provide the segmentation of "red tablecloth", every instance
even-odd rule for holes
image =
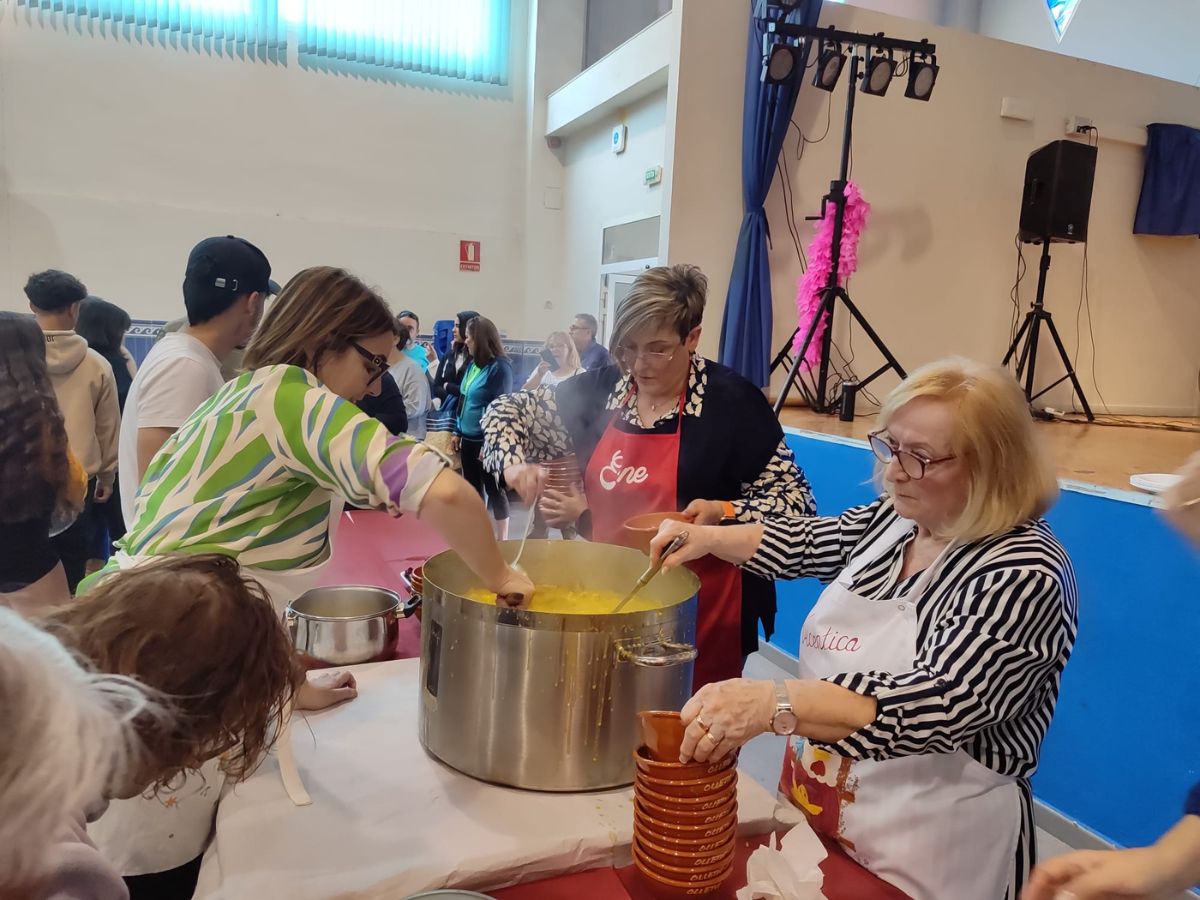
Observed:
[[[656,897],[634,866],[619,869],[598,869],[490,892],[498,900],[650,900]],[[829,900],[911,900],[903,892],[878,878],[848,857],[840,848],[825,842],[829,856],[820,865],[825,877],[822,891]],[[767,843],[768,835],[738,838],[733,874],[721,891],[708,895],[713,900],[734,900],[737,890],[746,885],[746,862],[752,851]]]
[[[320,586],[359,584],[388,588],[407,598],[408,594],[399,576],[405,569],[423,564],[426,559],[447,549],[447,545],[436,532],[411,515],[395,518],[382,511],[349,510],[343,514],[329,565],[321,572],[318,582]],[[394,658],[412,658],[420,655],[420,624],[416,617],[401,620]]]

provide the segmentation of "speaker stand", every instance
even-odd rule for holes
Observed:
[[[1051,315],[1044,307],[1044,295],[1050,260],[1050,241],[1048,237],[1042,239],[1042,251],[1036,295],[1001,364],[1007,367],[1014,355],[1020,352],[1016,372],[1017,382],[1024,382],[1023,389],[1028,402],[1032,405],[1035,400],[1066,380],[1070,380],[1088,421],[1094,421],[1094,416]],[[1054,342],[1065,370],[1066,374],[1038,392],[1034,393],[1034,386],[1040,329],[1044,322]]]

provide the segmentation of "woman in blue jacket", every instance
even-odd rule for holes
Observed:
[[[512,367],[503,349],[497,327],[491,320],[478,316],[466,322],[465,343],[471,361],[463,375],[455,437],[451,446],[460,453],[464,478],[477,489],[491,510],[497,540],[507,539],[509,508],[507,493],[499,484],[495,475],[484,470],[481,459],[484,436],[481,421],[488,406],[501,395],[511,392],[513,381]]]

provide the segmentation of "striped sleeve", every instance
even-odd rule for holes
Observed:
[[[555,387],[543,387],[538,389],[505,394],[496,398],[488,407],[482,418],[484,441],[482,459],[485,470],[500,476],[508,466],[531,461],[543,461],[563,456],[573,452],[570,438],[558,412]]]
[[[959,749],[985,728],[1052,709],[1058,682],[1057,673],[1073,641],[1062,583],[1057,574],[1038,564],[1022,565],[1011,563],[987,566],[962,581],[919,645],[917,659],[910,671],[850,673],[824,679],[877,700],[877,717],[873,722],[830,747],[838,753],[853,758],[883,759],[927,753],[947,753]]]
[[[771,516],[783,516],[798,517],[816,515],[817,507],[810,484],[795,462],[794,456],[786,441],[780,441],[772,458],[753,483],[743,485],[740,498],[732,502],[737,520],[744,522],[761,522]]]
[[[427,489],[446,466],[444,458],[431,448],[407,436],[393,437],[380,422],[367,416],[350,403],[322,387],[310,384],[298,369],[282,366],[273,391],[268,383],[252,402],[259,417],[271,415],[279,427],[263,429],[276,460],[291,474],[330,490],[354,505],[385,509],[393,515],[418,511]]]
[[[881,498],[870,504],[852,508],[836,517],[802,517],[770,516],[763,518],[764,534],[758,550],[743,566],[749,572],[770,579],[790,579],[813,576],[823,582],[830,582],[842,571],[855,547],[862,541],[874,535],[887,522],[880,514],[885,504],[890,508],[890,501]]]

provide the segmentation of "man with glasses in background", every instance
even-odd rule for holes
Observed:
[[[612,362],[608,350],[597,342],[598,322],[594,316],[584,313],[576,315],[572,324],[569,328],[569,334],[579,353],[581,365],[586,370],[591,371],[605,368]]]

